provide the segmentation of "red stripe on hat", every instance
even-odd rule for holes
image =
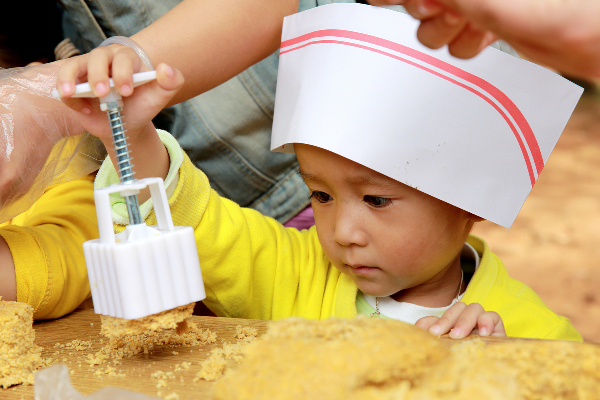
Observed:
[[[534,134],[525,117],[514,103],[500,90],[485,80],[441,60],[411,48],[388,40],[365,34],[346,30],[329,29],[316,31],[282,42],[282,54],[304,47],[312,43],[326,43],[343,44],[361,48],[382,54],[410,64],[434,74],[467,89],[484,99],[498,111],[508,123],[516,137],[526,162],[533,186],[535,180],[528,155],[520,136],[511,121],[496,104],[482,94],[463,84],[411,61],[389,54],[379,50],[351,43],[328,40],[313,42],[288,50],[283,48],[315,38],[322,37],[341,37],[365,42],[386,48],[409,56],[436,67],[471,83],[486,92],[505,108],[517,124],[523,134],[533,158],[538,176],[544,167],[543,158]]]

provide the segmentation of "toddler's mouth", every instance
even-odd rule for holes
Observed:
[[[357,275],[368,275],[373,273],[378,270],[380,268],[361,265],[353,265],[345,264],[347,265],[351,268],[352,272],[353,273]]]

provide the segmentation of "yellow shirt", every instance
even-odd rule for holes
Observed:
[[[82,245],[85,241],[98,237],[98,232],[93,193],[94,173],[82,178],[48,187],[44,193],[27,211],[0,225],[0,234],[8,244],[14,260],[17,285],[17,301],[28,303],[34,308],[34,319],[58,318],[72,311],[87,298],[91,296]]]
[[[210,187],[207,177],[185,156],[179,171],[179,179],[169,202],[174,224],[193,227],[207,296],[205,303],[217,316],[274,320],[294,316],[316,319],[335,317],[349,318],[357,316],[357,287],[351,279],[334,267],[325,255],[314,228],[300,231],[294,228],[286,228],[278,222],[251,209],[241,207],[229,200],[222,198]],[[581,340],[580,336],[566,318],[558,316],[548,309],[534,292],[525,285],[508,277],[504,266],[481,239],[470,237],[469,242],[482,257],[478,272],[473,276],[463,299],[467,303],[480,302],[486,310],[499,312],[504,321],[507,333],[511,336]],[[161,138],[171,154],[174,150],[173,141],[161,133]],[[157,224],[153,211],[148,218],[148,224]],[[125,228],[121,225],[116,225],[117,232]],[[96,182],[96,187],[103,187],[102,182]]]

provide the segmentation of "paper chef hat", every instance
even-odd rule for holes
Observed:
[[[293,143],[304,143],[329,150],[446,202],[505,227],[511,226],[565,126],[583,90],[560,76],[539,66],[489,47],[473,60],[461,60],[451,57],[445,49],[431,51],[416,40],[417,22],[407,15],[395,11],[359,4],[334,4],[315,8],[285,18],[283,28],[271,147],[273,151],[293,152]]]

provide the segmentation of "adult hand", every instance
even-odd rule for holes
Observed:
[[[58,100],[52,98],[51,93],[56,81],[56,75],[60,62],[55,63],[0,71],[0,222],[4,222],[27,209],[53,179],[63,172],[75,149],[81,149],[76,145],[82,137],[72,137],[84,132],[83,128],[73,117],[74,113]],[[77,177],[90,173],[94,168],[83,168]]]
[[[461,339],[472,333],[476,333],[482,336],[506,336],[505,329],[501,317],[495,312],[486,312],[479,303],[472,303],[468,305],[462,302],[458,302],[450,307],[440,318],[436,317],[424,317],[417,321],[415,325],[437,336],[445,334],[449,332],[449,337],[453,339]]]
[[[438,48],[447,44],[451,55],[462,58],[469,58],[474,56],[497,38],[503,39],[513,46],[518,52],[528,59],[574,76],[591,79],[600,78],[600,25],[597,21],[597,17],[600,13],[600,2],[593,0],[552,1],[544,0],[523,0],[517,1],[495,0],[369,0],[372,5],[402,4],[413,17],[422,20],[418,32],[418,38],[425,45],[432,48]]]

